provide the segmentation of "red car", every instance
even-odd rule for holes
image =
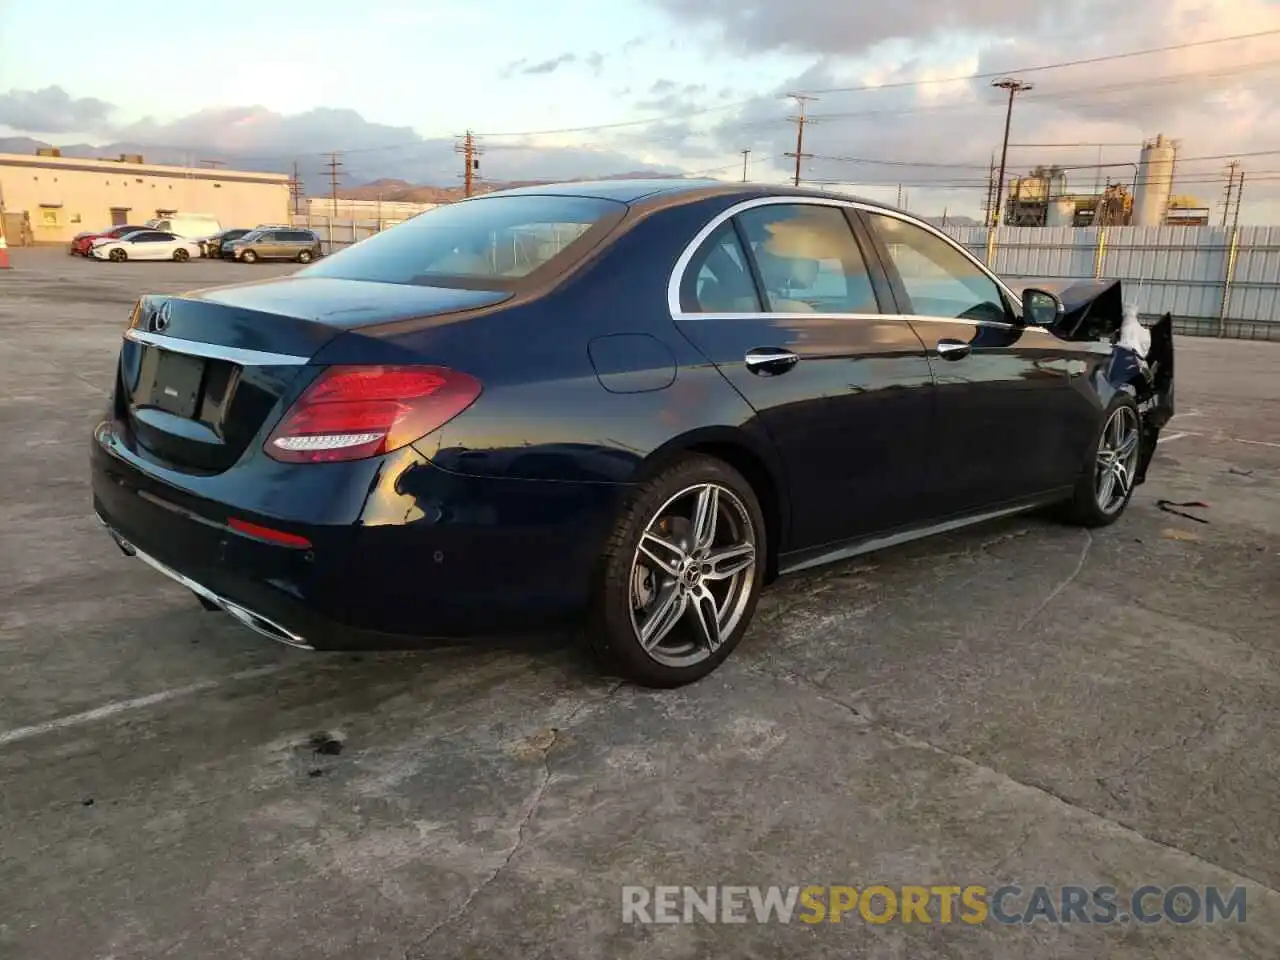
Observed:
[[[70,245],[69,254],[87,256],[94,242],[100,239],[119,239],[133,232],[147,229],[146,227],[130,225],[116,225],[105,231],[80,233],[73,238]]]

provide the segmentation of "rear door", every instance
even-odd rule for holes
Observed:
[[[927,348],[937,387],[932,440],[932,502],[944,514],[972,511],[1041,493],[1070,482],[1079,467],[1073,425],[1085,413],[1068,379],[1073,351],[1044,329],[1023,325],[1006,293],[990,273],[956,243],[939,232],[899,214],[866,209],[862,214],[881,252],[900,310],[908,315]]]
[[[786,461],[793,528],[785,550],[812,548],[899,526],[911,521],[925,475],[930,409],[931,374],[923,345],[906,320],[881,312],[890,295],[876,258],[863,251],[842,205],[787,198],[785,202],[755,201],[714,229],[694,254],[680,281],[678,329],[700,349],[753,407]]]

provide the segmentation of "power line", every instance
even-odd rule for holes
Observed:
[[[931,78],[882,84],[816,89],[808,91],[815,94],[827,94],[870,91],[999,78],[1009,74],[1025,74],[1121,60],[1230,42],[1260,38],[1280,34],[1280,28],[1206,40],[1188,42],[1120,53],[1072,60],[1015,69],[971,74],[946,78]]]
[[[1109,55],[1044,64],[995,72],[977,73],[947,78],[931,78],[874,85],[812,89],[804,92],[814,95],[859,92],[998,78],[1008,74],[1024,74],[1120,60],[1217,44],[1261,38],[1280,34],[1280,29],[1263,31],[1125,52]],[[693,117],[758,102],[762,97],[753,97],[747,99],[696,110],[650,118],[582,126],[551,129],[484,133],[488,137],[534,136],[582,132],[640,126]]]

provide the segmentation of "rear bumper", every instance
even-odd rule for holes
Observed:
[[[251,629],[272,639],[300,649],[315,650],[311,644],[288,628],[274,622],[270,618],[254,612],[166,565],[148,554],[139,550],[110,527],[106,520],[99,515],[99,520],[106,526],[114,541],[126,555],[143,561],[150,567],[189,589],[208,606],[223,610]]]
[[[217,476],[185,481],[101,439],[101,429],[90,442],[94,509],[120,548],[193,592],[209,607],[221,609],[260,633],[293,646],[319,650],[393,649],[420,646],[433,640],[475,638],[544,628],[571,621],[587,604],[595,562],[626,488],[620,485],[469,478],[438,469],[409,447],[381,460],[342,465],[301,465],[290,496],[282,496],[280,471],[258,475],[251,461]],[[282,545],[239,532],[229,525],[233,517],[305,538],[310,548]],[[278,506],[272,515],[262,509],[268,500]],[[325,485],[314,483],[323,471]]]

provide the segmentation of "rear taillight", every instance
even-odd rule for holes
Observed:
[[[265,452],[280,462],[309,463],[357,460],[389,452],[407,445],[440,427],[471,405],[482,391],[480,382],[466,373],[433,366],[338,366],[328,368],[298,398],[266,441]]]

